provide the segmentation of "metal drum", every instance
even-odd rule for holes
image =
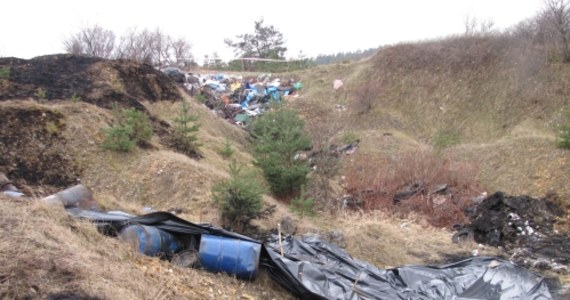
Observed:
[[[165,231],[155,227],[140,225],[131,225],[122,229],[119,234],[120,238],[129,243],[140,253],[150,256],[170,256],[174,253],[181,251],[183,246],[181,241],[175,236]]]
[[[256,279],[258,268],[261,249],[261,244],[230,238],[205,234],[202,234],[200,243],[199,254],[200,265],[209,271],[216,272],[224,272],[239,278],[251,280]]]
[[[61,203],[66,208],[77,207],[82,209],[93,210],[100,210],[97,204],[94,200],[91,190],[82,184],[78,184],[57,193],[53,195],[48,196],[42,199],[44,201],[48,203]]]

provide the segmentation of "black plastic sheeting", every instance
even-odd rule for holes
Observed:
[[[100,212],[75,209],[66,209],[70,214],[76,217],[92,221],[104,232],[114,235],[120,231],[124,227],[133,224],[152,226],[180,236],[183,235],[209,234],[223,236],[252,242],[261,243],[257,240],[207,224],[195,224],[180,218],[168,212],[153,212],[145,215],[137,216],[131,216],[125,213],[119,212]]]
[[[343,250],[316,237],[307,237],[300,239],[289,237],[282,242],[284,257],[279,256],[280,248],[278,242],[266,243],[266,248],[279,250],[268,251],[274,266],[270,266],[272,276],[290,290],[295,290],[302,299],[472,299],[552,299],[545,280],[541,277],[509,262],[490,257],[477,257],[450,264],[439,266],[406,266],[398,268],[383,270],[362,261],[353,258]]]
[[[313,236],[300,239],[289,237],[285,238],[280,245],[276,238],[264,244],[261,255],[260,264],[265,267],[271,277],[301,299],[552,299],[545,280],[541,277],[525,269],[506,261],[490,257],[479,257],[441,266],[408,266],[383,270],[362,261],[353,258],[343,250]],[[132,224],[138,224],[156,227],[174,234],[183,235],[210,234],[261,243],[253,239],[206,224],[194,224],[166,212],[157,212],[135,217],[122,213],[103,213],[75,209],[68,211],[74,216],[92,221],[106,233],[118,232],[122,227]]]

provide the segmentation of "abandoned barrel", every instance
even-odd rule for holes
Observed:
[[[133,246],[139,253],[151,256],[170,256],[174,253],[178,252],[182,250],[182,242],[175,236],[165,231],[152,226],[138,225],[131,225],[122,229],[119,234],[119,237]]]
[[[256,279],[261,249],[261,244],[225,237],[203,234],[201,237],[199,252],[199,260],[202,267],[212,272],[224,272],[239,278],[251,280]]]
[[[92,210],[98,210],[99,208],[97,204],[94,200],[91,190],[82,184],[78,184],[57,193],[53,195],[48,196],[42,199],[44,201],[48,203],[61,203],[65,208],[78,207],[83,209]]]

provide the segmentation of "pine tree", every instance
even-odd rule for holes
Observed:
[[[189,104],[185,101],[183,101],[180,109],[180,113],[174,120],[174,131],[172,137],[172,142],[174,147],[184,153],[189,155],[194,156],[198,153],[198,149],[200,145],[197,142],[198,138],[195,133],[198,131],[200,126],[197,122],[198,116],[190,114],[190,108]]]

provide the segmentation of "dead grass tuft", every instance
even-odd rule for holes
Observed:
[[[413,213],[408,215],[408,218],[395,218],[388,213],[380,211],[372,211],[368,212],[345,212],[336,219],[335,228],[341,228],[346,239],[348,252],[355,257],[366,261],[381,268],[388,268],[411,264],[440,263],[454,261],[473,255],[473,250],[477,250],[477,255],[496,255],[497,250],[491,247],[481,247],[472,242],[457,244],[451,242],[451,230],[429,226],[424,218]]]

